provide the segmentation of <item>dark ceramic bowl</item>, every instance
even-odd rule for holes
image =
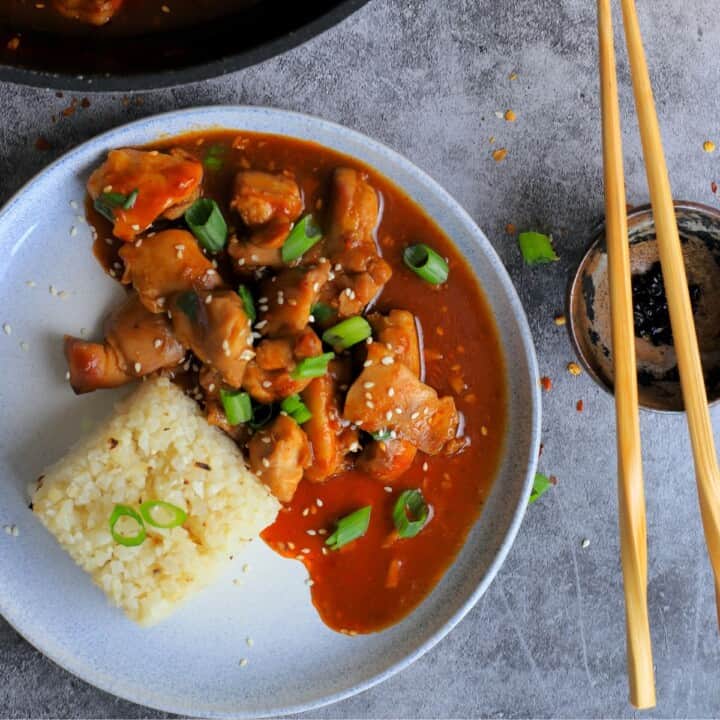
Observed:
[[[696,286],[698,298],[694,316],[709,402],[714,403],[720,401],[720,212],[707,206],[690,202],[676,202],[675,207],[689,285]],[[591,245],[582,260],[569,288],[567,302],[568,327],[571,339],[580,360],[591,377],[609,392],[613,393],[613,375],[607,259],[604,230],[603,224],[595,232]],[[644,337],[638,337],[636,332],[639,402],[642,408],[658,411],[680,412],[684,410],[674,348],[671,342],[657,344]],[[631,270],[634,276],[647,272],[659,258],[651,206],[644,206],[632,210],[628,216]]]

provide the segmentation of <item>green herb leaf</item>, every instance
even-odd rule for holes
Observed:
[[[111,534],[114,540],[123,546],[132,547],[142,544],[146,538],[146,530],[142,518],[135,510],[128,506],[123,504],[116,504],[110,516],[109,522]],[[133,535],[128,535],[120,532],[116,527],[117,523],[124,517],[129,517],[137,524],[137,532]]]
[[[294,394],[282,400],[281,405],[281,409],[296,421],[299,426],[303,424],[312,418],[312,414],[302,400],[299,394]]]
[[[241,284],[238,288],[238,293],[242,301],[245,312],[251,323],[255,322],[257,318],[257,313],[255,307],[254,300],[251,292],[246,285]]]
[[[448,279],[449,273],[449,268],[447,263],[444,258],[431,248],[424,244],[416,244],[406,248],[403,253],[403,260],[406,266],[427,282],[434,285],[438,285],[443,283]]]
[[[371,506],[366,506],[342,518],[338,521],[336,530],[326,540],[325,545],[329,547],[333,550],[338,550],[353,541],[365,535],[369,525],[372,510]]]
[[[220,395],[226,417],[229,423],[234,426],[243,423],[249,422],[252,418],[253,414],[250,396],[247,392],[220,389]]]
[[[187,520],[187,513],[179,507],[170,503],[163,501],[156,500],[154,501],[146,501],[140,505],[140,513],[147,524],[159,528],[168,529],[180,526]],[[156,510],[160,511],[161,515],[158,517]]]
[[[402,492],[396,502],[393,512],[393,520],[400,538],[413,538],[423,529],[427,522],[429,517],[430,509],[425,501],[421,491],[418,489],[413,489]]]
[[[553,486],[549,478],[545,475],[541,473],[536,473],[534,480],[532,489],[528,504],[531,504],[535,502],[546,492]]]
[[[524,232],[519,234],[518,241],[523,258],[526,264],[531,265],[543,264],[557,261],[559,258],[553,247],[551,237],[538,232]]]
[[[299,221],[295,225],[292,229],[281,249],[282,262],[289,263],[299,258],[318,242],[322,239],[322,234],[319,228],[315,223],[312,215],[306,215]]]
[[[200,198],[193,203],[184,215],[186,223],[203,248],[213,253],[218,252],[223,249],[226,243],[228,231],[226,222],[216,202],[209,198]]]

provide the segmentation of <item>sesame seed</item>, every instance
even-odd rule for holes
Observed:
[[[386,419],[387,420],[391,420],[393,416],[393,414],[391,410],[388,410],[385,415]]]
[[[402,408],[398,407],[395,408],[395,413],[399,415],[403,413]]]
[[[323,547],[322,546],[321,551],[323,555],[328,555],[329,550],[325,547]]]
[[[259,298],[258,299],[258,303],[266,303],[268,302],[268,298],[264,296]]]
[[[158,297],[156,300],[157,305],[160,307],[164,307],[166,300],[164,297]]]
[[[35,281],[31,280],[27,280],[26,282],[25,280],[25,285],[32,288],[36,286],[36,285]]]
[[[392,493],[392,487],[388,486],[384,486],[384,491],[388,493]]]
[[[72,226],[70,230],[70,236],[73,237],[77,235],[77,228],[74,226]]]
[[[388,388],[387,395],[390,397],[394,397],[395,393],[395,391],[393,387],[389,387],[391,388]]]
[[[112,246],[113,242],[112,238],[105,238],[105,243]]]
[[[66,371],[65,375],[65,379],[68,381],[69,381],[71,376],[69,371]]]
[[[158,338],[156,338],[153,343],[154,348],[158,349],[161,347],[163,342],[162,339]]]
[[[372,366],[373,362],[371,360],[367,360],[363,363],[363,367],[368,367]]]
[[[78,209],[79,206],[78,205],[77,201],[73,200],[71,200],[69,204],[72,209]]]
[[[382,358],[381,363],[384,365],[388,366],[393,364],[395,359],[391,356],[386,356]]]
[[[314,581],[312,579],[308,578],[305,580],[305,584],[310,587],[311,587],[314,585]]]
[[[244,667],[247,666],[248,662],[248,661],[246,658],[242,658],[239,663],[240,667]]]
[[[581,545],[582,548],[585,549],[590,546],[590,540],[586,538],[582,540]]]
[[[244,350],[239,357],[243,360],[248,361],[252,359],[255,355],[256,354],[252,351],[248,350]]]
[[[212,393],[215,389],[216,387],[215,383],[210,383],[210,384],[208,387],[208,391]]]
[[[142,238],[139,238],[134,244],[136,248],[138,248],[142,246]]]
[[[206,297],[205,302],[205,304],[209,304],[212,302],[213,298],[212,294],[208,294]]]
[[[8,535],[12,535],[12,527],[9,525],[5,525],[4,528],[5,533]]]
[[[314,315],[310,314],[308,317],[308,321],[309,323],[313,323],[315,322],[315,318]]]
[[[19,529],[16,525],[12,525],[11,530],[11,532],[12,536],[17,537],[19,536]]]
[[[302,548],[301,551],[302,553],[307,555],[308,554],[311,552],[310,548]]]
[[[370,409],[374,409],[374,404],[372,401],[368,400],[367,400],[365,404],[366,404],[366,407]]]
[[[315,530],[311,529],[310,529],[305,532],[310,536],[314,536],[318,533]]]
[[[313,290],[314,292],[318,292],[320,288],[320,284],[319,282],[315,282],[313,285]]]
[[[54,285],[50,285],[49,288],[49,293],[54,296],[58,295],[57,294],[57,290]]]
[[[243,258],[239,258],[237,261],[237,265],[239,266],[243,266],[245,263],[245,259]]]
[[[375,385],[375,383],[370,381],[363,383],[363,387],[366,389],[370,389],[374,387]]]
[[[3,327],[3,330],[6,335],[11,335],[12,331],[12,328],[10,324],[6,323],[4,323],[2,327]]]
[[[222,343],[222,348],[225,355],[228,356],[230,355],[230,348],[229,343],[227,339],[224,339]]]
[[[268,458],[263,458],[262,460],[262,464],[265,468],[269,468],[270,466],[270,462]]]
[[[257,329],[261,329],[264,327],[268,324],[268,321],[267,320],[263,320],[257,323],[256,322],[255,328]]]
[[[420,412],[418,411],[411,413],[411,420],[414,420],[418,418],[420,414]]]
[[[318,535],[323,535],[321,536],[327,535],[327,531],[325,528],[321,528],[317,531],[318,533]]]
[[[137,362],[134,365],[134,369],[136,373],[140,373],[142,369],[142,367],[141,363]]]
[[[244,563],[242,567],[242,572],[244,573],[248,573],[250,570],[250,566],[248,563]]]
[[[428,470],[428,463],[426,462],[424,462],[422,466],[422,470],[425,472],[429,471]]]
[[[315,502],[318,507],[323,507],[324,504],[322,500],[323,499],[317,498]]]
[[[20,343],[20,349],[24,352],[30,351],[29,350],[29,346],[27,342],[23,341],[21,342]]]

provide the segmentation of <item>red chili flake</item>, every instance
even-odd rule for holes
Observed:
[[[558,478],[555,476],[550,474],[549,481],[553,486],[556,486],[558,483]]]
[[[548,376],[545,376],[541,377],[540,382],[541,386],[544,391],[549,392],[552,388],[552,381]]]
[[[86,109],[90,107],[90,100],[86,97],[81,100],[80,104],[82,108]]]
[[[35,144],[35,149],[39,151],[46,151],[51,149],[51,145],[49,141],[45,137],[41,135],[36,139]]]
[[[717,183],[714,181],[712,181],[711,184],[711,191],[715,194],[717,193],[718,187]]]
[[[576,410],[579,412],[583,412],[584,408],[584,403],[582,399],[581,399],[577,401],[576,406]]]
[[[209,464],[203,462],[197,461],[196,463],[195,461],[195,466],[199,468],[208,471],[212,470]]]
[[[77,101],[74,97],[73,99],[68,107],[61,111],[62,116],[67,117],[71,116],[75,113],[77,105]]]

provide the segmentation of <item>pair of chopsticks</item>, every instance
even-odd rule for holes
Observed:
[[[610,285],[617,432],[620,541],[626,610],[628,670],[631,703],[639,709],[655,706],[655,686],[647,603],[647,556],[646,523],[639,427],[637,380],[622,145],[610,0],[598,0],[598,19],[607,248]],[[645,164],[662,270],[693,453],[700,507],[706,542],[715,580],[716,598],[720,622],[720,477],[683,257],[657,115],[634,0],[620,0]]]

